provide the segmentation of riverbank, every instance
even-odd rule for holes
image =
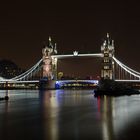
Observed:
[[[99,83],[99,84],[98,88],[94,90],[95,96],[95,97],[98,96],[106,95],[111,96],[117,96],[128,95],[128,96],[136,94],[140,94],[139,90],[137,90],[133,88],[129,85],[124,84],[113,81],[114,80],[104,79],[106,80],[101,80]]]

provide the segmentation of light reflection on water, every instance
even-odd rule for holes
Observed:
[[[72,139],[78,140],[89,139],[108,140],[112,140],[131,139],[139,135],[140,127],[139,125],[140,121],[140,95],[127,96],[115,97],[110,97],[106,96],[95,98],[92,90],[51,90],[47,91],[29,90],[9,90],[8,93],[10,98],[9,102],[5,101],[0,101],[0,131],[0,135],[3,139],[3,135],[8,129],[8,135],[4,138],[8,140],[11,136],[22,139],[38,139],[59,140]],[[7,91],[0,91],[0,97],[4,96],[8,92]]]

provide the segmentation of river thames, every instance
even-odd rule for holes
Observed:
[[[47,91],[29,90],[12,90],[6,91],[4,90],[0,90],[0,97],[4,97],[7,91],[10,98],[9,101],[0,101],[0,140],[58,140],[131,140],[135,138],[139,139],[140,125],[140,95],[125,96],[115,97],[109,97],[107,96],[95,98],[92,90],[51,90]]]

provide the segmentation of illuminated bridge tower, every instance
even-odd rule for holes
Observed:
[[[104,79],[112,79],[116,78],[114,76],[114,62],[112,57],[114,56],[114,51],[115,53],[114,46],[114,42],[112,39],[111,41],[108,33],[107,34],[107,39],[106,39],[101,47],[101,52],[103,55],[102,63],[101,74],[101,78]]]
[[[49,37],[49,42],[47,46],[46,46],[42,49],[42,53],[43,57],[42,56],[43,62],[43,78],[47,78],[49,80],[56,80],[57,78],[57,58],[53,58],[52,55],[57,53],[56,45],[56,43],[54,47],[51,40],[51,37]]]

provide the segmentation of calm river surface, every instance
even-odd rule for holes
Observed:
[[[95,98],[92,90],[52,90],[48,91],[28,90],[12,90],[6,91],[4,90],[0,90],[0,97],[4,96],[6,92],[8,92],[10,99],[9,101],[0,101],[0,140],[125,140],[140,139],[140,95],[127,96],[115,97],[109,97],[105,96],[101,98]]]

